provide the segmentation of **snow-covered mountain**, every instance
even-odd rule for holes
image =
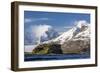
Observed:
[[[64,44],[63,43],[68,41],[71,40],[75,41],[76,40],[85,40],[89,39],[90,35],[90,28],[88,24],[86,23],[88,22],[82,21],[80,22],[78,22],[76,26],[63,33],[63,34],[52,40],[54,42],[59,42],[60,44]]]
[[[63,54],[61,53],[68,54],[80,54],[85,53],[89,54],[90,52],[90,28],[89,24],[85,21],[78,21],[80,22],[76,22],[78,23],[73,27],[67,31],[58,36],[57,35],[54,39],[52,36],[51,40],[46,41],[46,40],[45,38],[44,43],[42,40],[42,43],[38,45],[38,46],[34,48],[33,53],[36,54],[40,53],[40,55],[42,50],[42,54],[51,54],[49,53],[53,54],[51,53],[58,54]],[[53,32],[51,31],[50,30],[45,32],[46,35],[48,35],[49,31],[50,31],[50,34]],[[52,35],[53,37],[54,35],[54,31]],[[58,51],[60,50],[61,52]],[[45,37],[47,38],[49,37]],[[41,48],[43,49],[40,49]]]

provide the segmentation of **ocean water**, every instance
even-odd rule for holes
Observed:
[[[39,61],[52,60],[63,60],[76,59],[85,59],[90,58],[90,54],[84,53],[86,54],[62,54],[48,55],[33,55],[25,54],[24,57],[24,61]]]

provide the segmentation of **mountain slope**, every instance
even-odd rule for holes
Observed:
[[[63,44],[64,42],[74,39],[72,40],[78,39],[89,38],[90,34],[90,29],[88,25],[84,22],[79,23],[81,22],[79,22],[76,26],[66,32],[65,32],[61,35],[52,41],[55,42],[60,42],[58,43]]]
[[[72,53],[76,54],[79,53],[77,54],[82,53],[88,53],[89,55],[90,51],[90,27],[87,23],[83,21],[84,22],[80,21],[82,22],[78,22],[76,26],[70,29],[59,36],[48,41],[44,42],[41,44],[43,46],[38,48],[38,45],[33,51],[37,50],[35,49],[39,49],[39,48],[44,50],[45,46],[45,44],[48,45],[52,44],[50,47],[54,47],[53,46],[51,46],[55,44],[54,50],[55,49],[59,48],[55,45],[60,45],[58,46],[60,46],[59,50],[60,48],[64,54],[70,54],[68,53],[72,54]],[[49,47],[47,48],[51,49]]]

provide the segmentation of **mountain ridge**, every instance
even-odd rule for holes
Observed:
[[[42,50],[49,49],[50,52],[50,48],[50,47],[54,47],[54,49],[59,47],[56,46],[59,45],[60,45],[61,49],[63,52],[64,53],[66,54],[71,53],[81,53],[86,52],[84,53],[88,52],[89,54],[90,50],[90,27],[85,23],[87,22],[82,21],[84,22],[79,22],[78,25],[77,25],[74,27],[65,32],[59,36],[55,38],[48,41],[42,42],[42,44],[36,47],[37,48],[33,49],[33,51],[40,48],[40,50]],[[46,45],[44,48],[43,45]],[[56,51],[55,54],[58,54]],[[51,53],[55,53],[53,52],[55,51],[51,52]],[[42,45],[42,48],[41,46]]]

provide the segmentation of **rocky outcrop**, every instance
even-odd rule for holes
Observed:
[[[46,44],[42,44],[38,46],[34,49],[33,49],[32,53],[35,54],[62,54],[63,53],[61,49],[61,45],[59,44],[53,44],[55,43],[51,44],[53,43],[50,43]]]

